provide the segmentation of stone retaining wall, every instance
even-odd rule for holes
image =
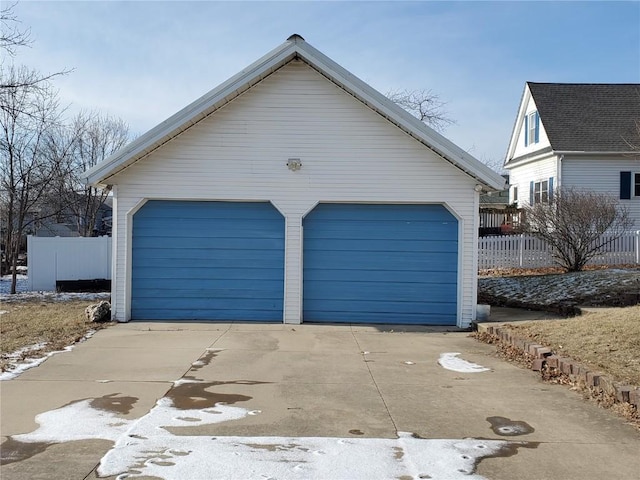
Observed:
[[[518,336],[510,329],[503,326],[482,324],[478,324],[478,332],[494,336],[501,342],[516,348],[531,356],[533,360],[530,369],[541,372],[546,368],[552,368],[566,375],[573,382],[582,384],[591,389],[598,389],[611,397],[617,403],[627,403],[633,406],[640,412],[640,386],[622,385],[616,382],[609,376],[593,370],[570,358],[556,355],[547,347],[539,344],[530,339]]]

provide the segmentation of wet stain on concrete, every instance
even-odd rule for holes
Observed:
[[[255,444],[249,443],[245,446],[258,450],[265,450],[271,452],[292,450],[301,447],[297,444]]]
[[[20,442],[10,437],[0,445],[0,465],[6,465],[25,460],[45,451],[50,446],[54,443],[39,442],[35,443],[26,443]]]
[[[510,420],[509,418],[498,416],[485,418],[491,424],[491,428],[495,434],[502,436],[516,436],[525,435],[535,432],[534,428],[525,422],[521,421]]]
[[[505,458],[513,456],[517,454],[519,448],[524,448],[535,449],[539,446],[540,442],[510,442],[504,444],[498,451],[492,454],[484,456],[479,457],[476,462],[474,469],[474,472],[480,462],[488,458]],[[481,446],[481,445],[478,445],[478,449]],[[485,447],[482,444],[483,449]]]
[[[395,447],[393,448],[394,452],[394,457],[396,460],[400,460],[404,457],[405,453],[402,447]]]
[[[159,461],[151,460],[148,462],[159,466],[175,466],[175,464],[174,462],[166,461]]]
[[[210,365],[211,361],[216,357],[220,350],[208,350],[207,353],[200,357],[192,366],[190,370],[194,370],[196,371],[202,368],[202,367]]]
[[[138,398],[129,396],[124,396],[118,397],[119,393],[118,393],[92,399],[90,403],[91,407],[96,409],[124,415],[130,413],[134,405],[138,400]]]
[[[358,429],[352,429],[351,431],[350,429],[348,433],[354,435],[365,435],[363,434],[365,433]]]
[[[235,381],[213,382],[183,383],[173,387],[167,392],[166,397],[171,399],[174,407],[181,410],[202,409],[211,408],[215,407],[217,403],[232,404],[251,400],[253,397],[237,394],[230,394],[208,391],[208,389],[218,386],[231,384],[236,385],[254,385],[263,384],[269,382],[264,382],[241,380]]]

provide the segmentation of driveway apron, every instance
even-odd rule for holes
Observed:
[[[133,322],[109,327],[67,353],[58,354],[13,380],[1,382],[2,479],[119,478],[376,478],[599,479],[603,478],[636,479],[640,469],[640,433],[616,416],[587,402],[565,387],[543,383],[537,375],[496,358],[494,348],[471,339],[468,333],[426,327],[204,323]]]

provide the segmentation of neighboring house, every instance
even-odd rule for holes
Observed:
[[[481,209],[485,208],[501,210],[506,208],[510,205],[509,202],[509,175],[501,175],[505,180],[506,184],[504,189],[497,191],[491,191],[480,194],[480,207]]]
[[[556,188],[563,187],[583,188],[614,195],[628,208],[635,220],[636,227],[640,227],[640,84],[572,84],[527,82],[523,94],[509,146],[505,164],[510,176],[510,202],[520,205],[550,201]]]
[[[117,321],[145,319],[246,321],[329,322],[468,325],[475,318],[477,278],[477,245],[479,192],[505,188],[503,178],[298,37],[293,34],[286,42],[84,174],[88,184],[112,186],[114,198],[112,312]]]
[[[39,237],[79,237],[80,235],[78,231],[76,223],[71,224],[56,222],[53,220],[42,220],[34,223],[34,227],[28,230],[33,230],[34,236]]]
[[[497,191],[490,191],[480,195],[480,207],[479,211],[480,219],[479,236],[512,234],[520,223],[520,212],[517,207],[509,203],[509,175],[502,175],[507,184],[504,189]]]
[[[77,214],[78,209],[67,207],[60,209],[60,211],[52,210],[46,206],[34,210],[28,217],[29,222],[26,233],[39,237],[75,237],[82,236],[85,230],[83,228],[88,222],[87,218],[82,218]],[[111,236],[112,202],[112,197],[107,197],[104,202],[99,205],[97,209],[95,221],[89,232],[91,236]],[[76,193],[75,197],[78,202],[86,201],[84,195]]]

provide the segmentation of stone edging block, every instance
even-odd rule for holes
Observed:
[[[588,387],[596,387],[601,389],[619,403],[628,403],[636,407],[640,412],[640,387],[627,385],[619,385],[610,377],[596,371],[591,371],[585,366],[570,358],[556,355],[547,347],[533,342],[529,339],[516,336],[513,331],[505,327],[482,324],[478,324],[478,331],[487,333],[496,337],[502,342],[519,349],[533,358],[531,367],[532,371],[542,371],[545,367],[554,368],[566,375],[573,381],[584,383]]]

